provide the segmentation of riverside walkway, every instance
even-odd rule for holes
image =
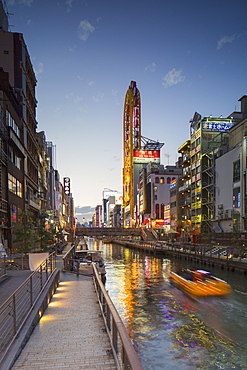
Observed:
[[[103,370],[117,369],[116,363],[112,352],[109,338],[105,330],[104,322],[100,311],[96,293],[92,278],[80,275],[80,276],[67,272],[65,273],[61,271],[60,279],[60,283],[50,303],[17,360],[11,369],[32,370],[48,370],[46,369],[60,370],[69,369],[74,370],[87,369],[94,370],[99,369]],[[62,269],[62,256],[58,256],[57,267]]]

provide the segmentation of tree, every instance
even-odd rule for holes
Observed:
[[[60,227],[56,233],[56,238],[60,241],[64,240],[64,235],[62,231],[62,227],[61,229]]]
[[[18,217],[18,223],[16,228],[14,231],[15,239],[12,241],[19,244],[16,247],[16,248],[18,252],[28,253],[30,250],[34,248],[35,242],[35,234],[34,223],[30,220],[30,215],[27,211],[23,211]]]
[[[49,221],[49,216],[45,213],[40,215],[36,225],[36,241],[39,245],[40,249],[46,251],[49,247],[50,242],[55,242],[55,238],[57,238],[56,226],[54,222],[50,222],[47,224],[48,219]]]
[[[22,256],[22,270],[23,268],[23,254],[26,254],[25,255],[33,249],[35,244],[35,232],[34,225],[32,221],[29,213],[25,211],[23,211],[18,217],[18,223],[16,228],[14,231],[15,238],[12,242],[17,243],[16,248],[17,252],[21,252]]]

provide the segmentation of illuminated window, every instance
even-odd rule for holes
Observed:
[[[10,174],[8,174],[8,187],[9,191],[10,191],[15,194],[19,196],[20,197],[22,197],[22,186],[21,182],[16,179],[15,177]]]
[[[239,208],[240,206],[240,187],[236,187],[238,188],[234,188],[233,191],[233,208]]]
[[[160,180],[160,184],[164,184],[164,177],[161,177]]]

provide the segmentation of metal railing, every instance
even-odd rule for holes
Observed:
[[[98,273],[96,266],[93,263],[94,278],[94,282],[98,298],[101,311],[104,321],[107,333],[110,339],[112,349],[113,353],[116,363],[118,369],[131,370],[143,370],[142,366],[124,325],[115,307],[106,291],[104,286]]]
[[[11,343],[22,327],[30,312],[39,298],[51,276],[56,269],[55,253],[51,253],[47,259],[23,282],[20,286],[0,307],[0,359],[3,358]]]
[[[0,260],[0,281],[7,277],[6,272],[6,258],[5,256],[1,259]]]

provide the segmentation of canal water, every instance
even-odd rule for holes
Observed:
[[[169,275],[170,271],[179,267],[206,268],[203,266],[190,264],[161,256],[146,255],[145,253],[122,247],[115,244],[105,244],[91,239],[89,248],[94,248],[103,250],[107,273],[106,288],[126,327],[141,361],[144,370],[175,370],[202,369],[209,370],[228,369],[247,369],[247,276],[239,272],[231,272],[215,268],[209,268],[212,273],[230,283],[233,291],[229,297],[211,297],[196,300],[191,298],[170,284]]]

